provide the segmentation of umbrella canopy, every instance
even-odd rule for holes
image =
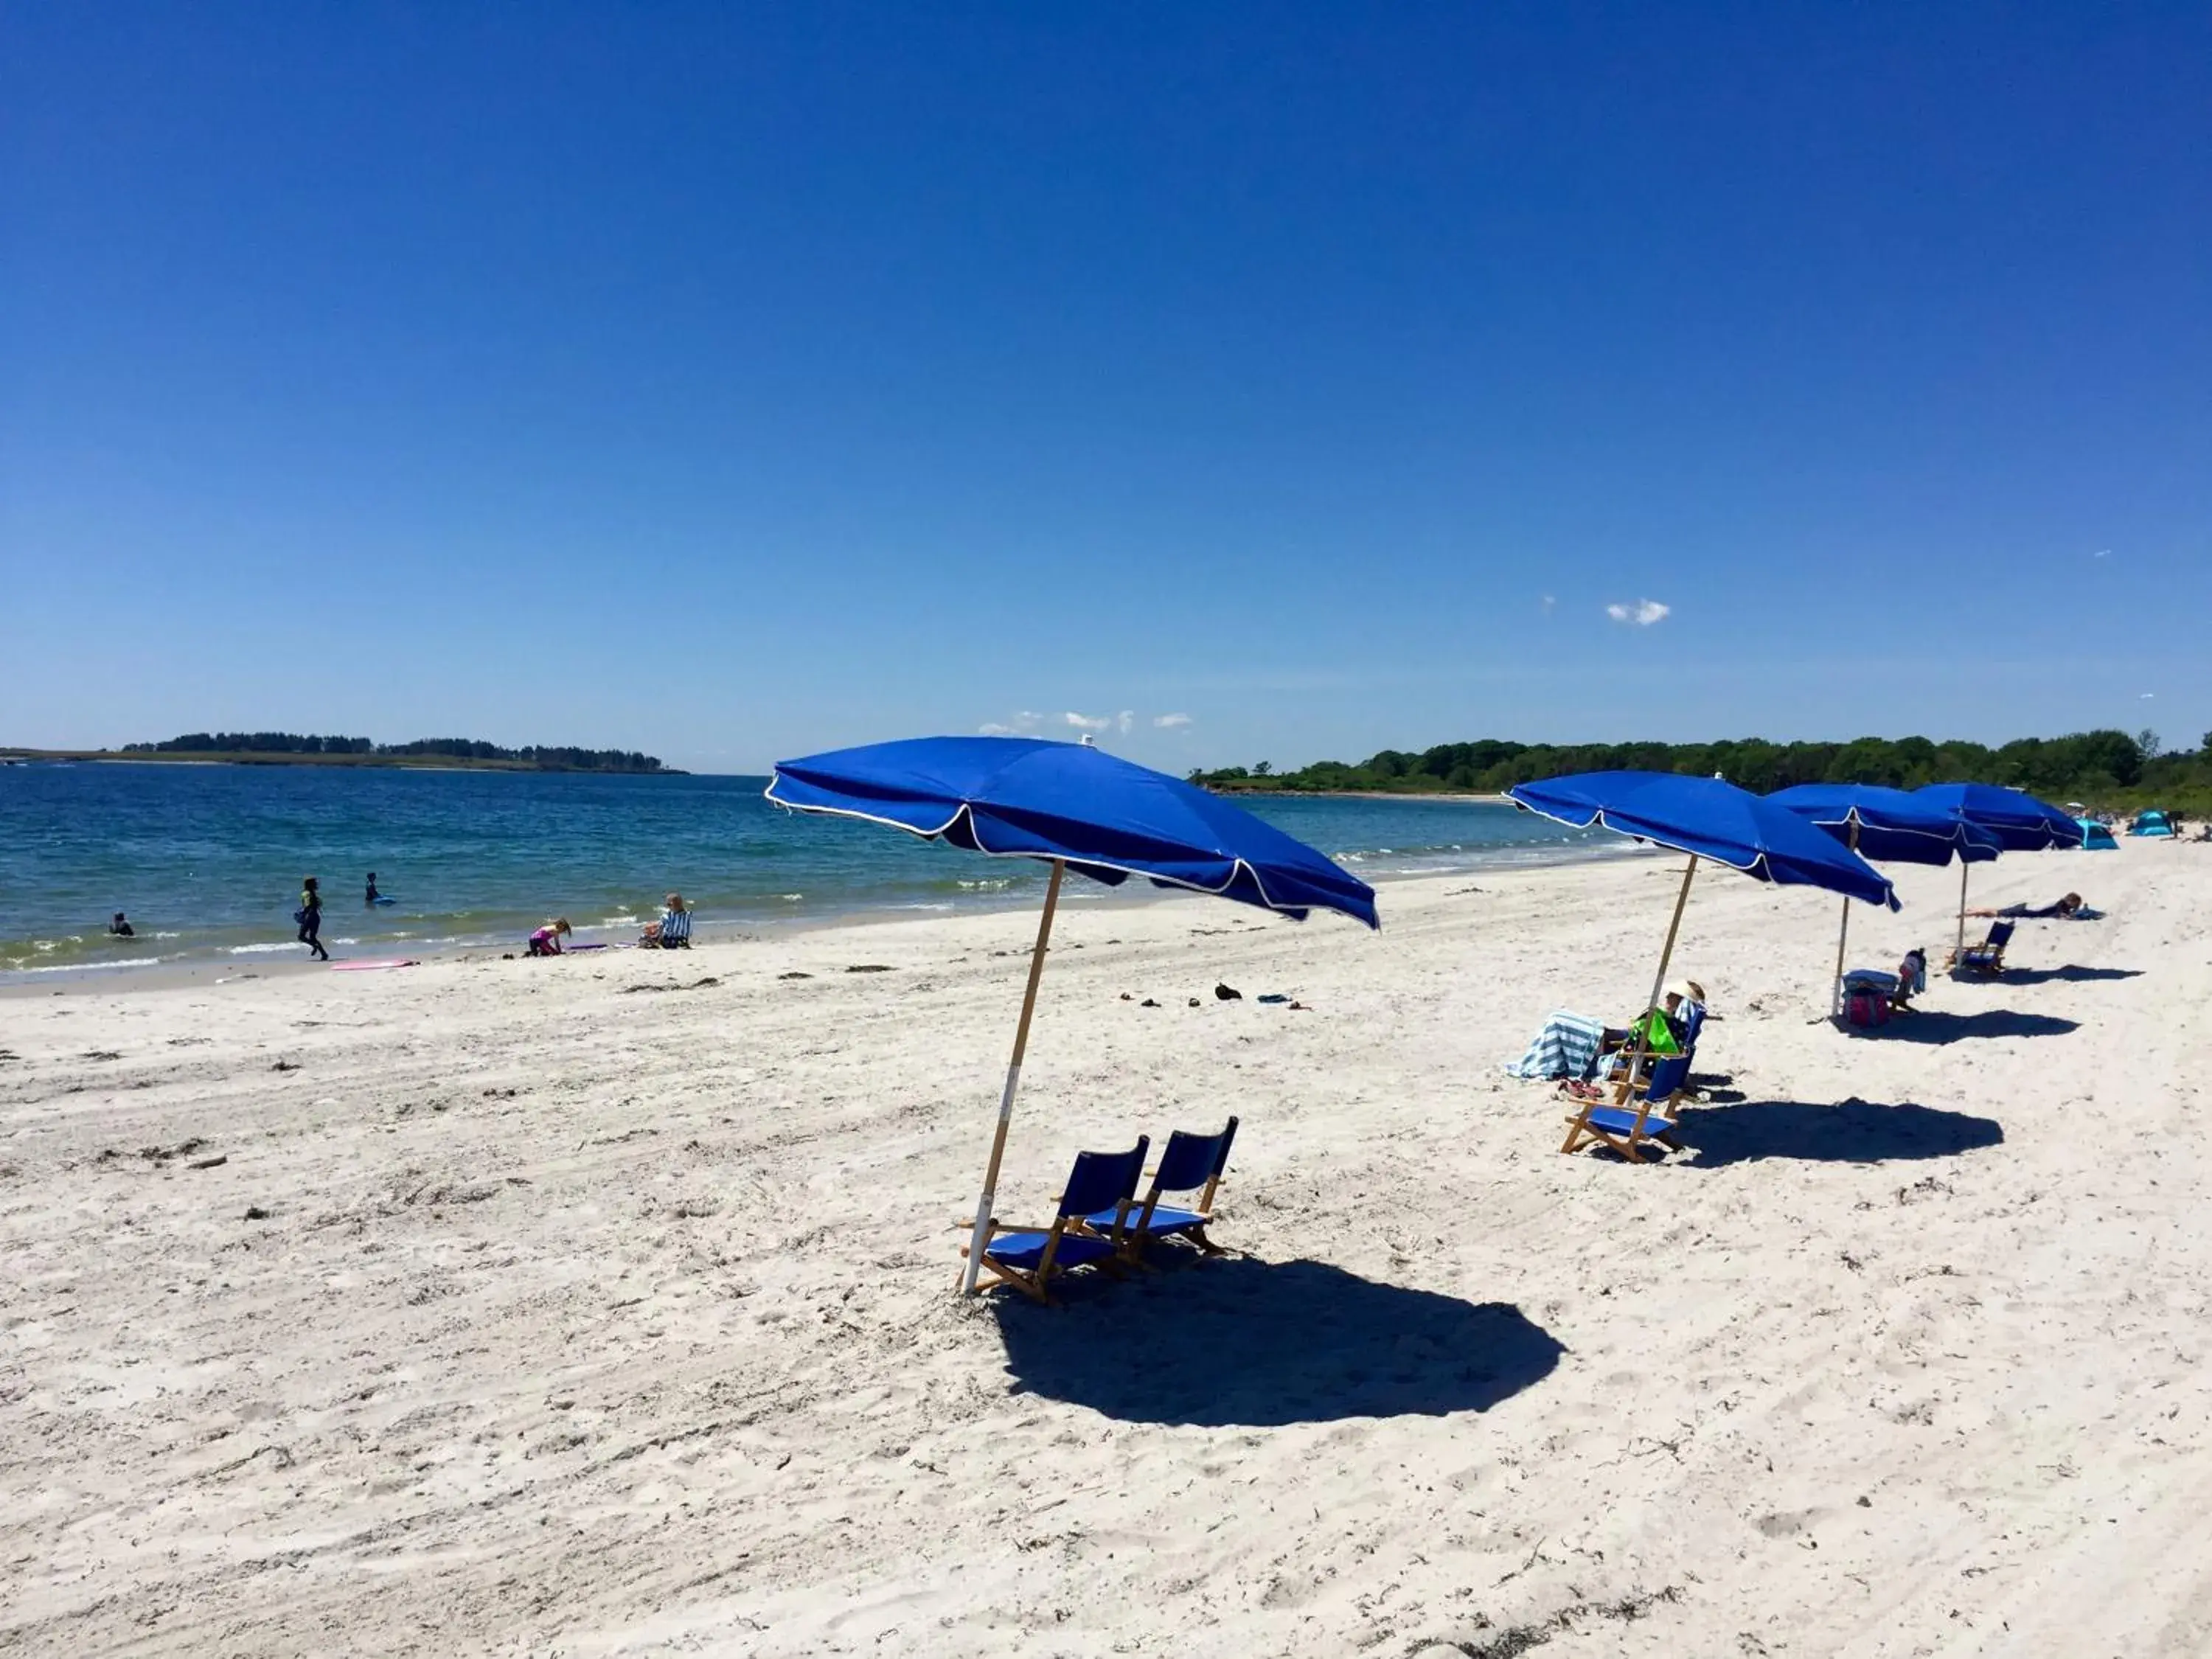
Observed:
[[[2005,851],[2037,851],[2056,847],[2080,847],[2084,837],[2081,826],[2071,814],[2017,790],[1977,783],[1930,784],[1911,793],[1926,805],[1994,836]]]
[[[1765,799],[1790,809],[1868,860],[1945,865],[1955,855],[1964,862],[1994,860],[2003,849],[1996,836],[1928,804],[1909,792],[1875,785],[1811,783],[1771,792]],[[1845,1008],[1844,973],[1850,916],[1848,898],[1842,902],[1832,1000],[1832,1013],[1841,1015]]]
[[[1727,865],[1757,879],[1784,884],[1810,884],[1896,908],[1892,884],[1858,856],[1788,808],[1718,779],[1638,771],[1616,771],[1577,775],[1515,787],[1507,793],[1516,804],[1579,828],[1596,823],[1633,837]]]
[[[1133,875],[1265,908],[1302,920],[1314,907],[1336,909],[1378,927],[1373,890],[1317,852],[1227,801],[1189,784],[1085,745],[1020,738],[946,737],[889,742],[778,763],[766,796],[791,809],[865,818],[987,854],[1059,861],[1091,878],[1115,884]]]
[[[2081,847],[2086,835],[2073,815],[2019,791],[1976,782],[1926,785],[1911,793],[1927,804],[1996,837],[2005,851],[2038,851],[2057,847]],[[1963,951],[1967,890],[1967,870],[1962,866],[1954,957]]]
[[[1994,860],[2004,848],[1996,835],[1953,814],[1941,811],[1910,792],[1874,785],[1813,783],[1773,791],[1765,799],[1788,808],[1873,862],[1899,861],[1943,866],[1955,856],[1972,861]]]
[[[1030,738],[951,737],[898,741],[839,750],[776,764],[767,799],[793,810],[864,819],[993,856],[1030,858],[1049,863],[1051,872],[963,1273],[963,1291],[972,1293],[993,1226],[996,1186],[1057,902],[1066,869],[1114,885],[1136,874],[1163,886],[1207,892],[1303,920],[1316,907],[1338,910],[1374,928],[1379,927],[1373,890],[1318,852],[1203,789],[1089,747]]]

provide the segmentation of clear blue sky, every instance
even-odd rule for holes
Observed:
[[[876,737],[1110,718],[1110,744],[1158,765],[1299,761],[1468,738],[2014,736],[2113,724],[2194,744],[2212,702],[2212,7],[2180,5],[294,5],[44,6],[3,0],[0,35],[0,741],[90,745],[224,726],[622,745],[718,771]]]

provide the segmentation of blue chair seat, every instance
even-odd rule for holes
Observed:
[[[1637,1114],[1628,1109],[1601,1105],[1591,1107],[1583,1116],[1583,1121],[1613,1133],[1629,1135],[1636,1131]],[[1643,1133],[1645,1137],[1661,1136],[1671,1133],[1674,1126],[1672,1121],[1654,1113],[1644,1117]]]
[[[1000,1234],[985,1247],[987,1258],[1020,1271],[1036,1272],[1053,1235],[1043,1231],[1023,1231]],[[1063,1232],[1054,1256],[1054,1268],[1072,1268],[1107,1260],[1114,1255],[1114,1246],[1109,1241]],[[1106,1225],[1111,1226],[1113,1212],[1105,1212]]]
[[[1206,1224],[1210,1218],[1199,1212],[1156,1205],[1149,1222],[1142,1230],[1146,1235],[1165,1235]],[[1085,1218],[1085,1225],[1097,1231],[1110,1231],[1115,1223],[1117,1212],[1107,1209]],[[1142,1206],[1131,1208],[1127,1225],[1129,1231],[1136,1232]]]

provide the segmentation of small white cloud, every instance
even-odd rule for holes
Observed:
[[[2112,549],[2098,550],[2093,555],[2094,559],[2105,559],[2111,556]]]
[[[1152,724],[1156,728],[1170,729],[1187,727],[1193,723],[1191,716],[1186,713],[1170,713],[1154,717]]]
[[[1670,614],[1671,607],[1668,605],[1645,598],[1632,604],[1621,603],[1610,604],[1606,608],[1607,616],[1616,622],[1649,627],[1662,620]]]
[[[1067,726],[1085,732],[1102,732],[1112,726],[1114,723],[1112,716],[1088,716],[1074,712],[1066,712],[1062,717]]]
[[[1547,593],[1541,596],[1540,603],[1541,610],[1547,615],[1554,611],[1557,605],[1557,598],[1554,594]]]
[[[1004,724],[994,722],[986,722],[977,728],[980,735],[1012,735],[1015,728]]]
[[[1115,723],[1120,732],[1124,734],[1128,733],[1132,728],[1135,716],[1133,711],[1126,709],[1120,712],[1116,717]]]
[[[2139,700],[2150,700],[2154,698],[2155,694],[2153,692],[2146,692],[2140,695]]]

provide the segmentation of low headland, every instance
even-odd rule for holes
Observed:
[[[1640,742],[1559,745],[1491,739],[1438,744],[1420,751],[1384,750],[1358,763],[1323,761],[1279,773],[1267,763],[1190,771],[1188,781],[1218,793],[1495,796],[1517,784],[1580,772],[1634,769],[1721,776],[1757,793],[1814,781],[1875,784],[1908,789],[1935,782],[1973,781],[2016,787],[2056,803],[2079,802],[2094,810],[2120,811],[2151,807],[2212,812],[2212,732],[2195,750],[2167,750],[2155,732],[2107,729],[2052,738],[2025,738],[1995,747],[1971,741],[1866,737],[1845,742],[1774,742],[1755,738],[1705,743]]]
[[[561,745],[527,745],[514,749],[477,739],[423,738],[399,744],[380,744],[366,738],[268,732],[195,732],[161,742],[127,744],[119,750],[45,750],[0,745],[0,761],[52,762],[118,761],[259,765],[433,768],[448,769],[617,773],[629,775],[682,775],[657,758],[641,752]]]

